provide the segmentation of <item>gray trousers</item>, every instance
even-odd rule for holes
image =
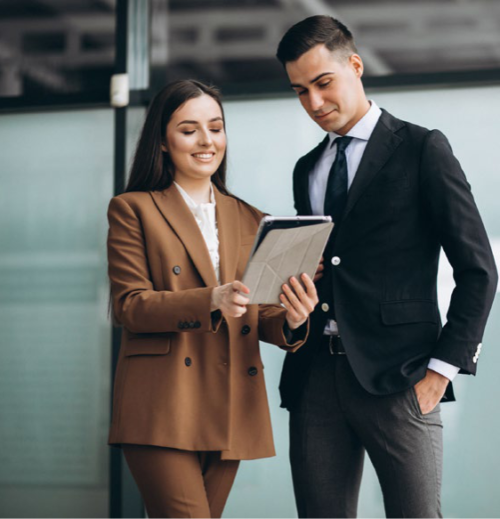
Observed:
[[[299,517],[356,517],[365,450],[371,459],[381,485],[387,517],[442,517],[440,501],[443,457],[442,428],[439,404],[430,414],[422,415],[414,389],[387,396],[374,396],[365,391],[356,379],[345,355],[332,355],[326,347],[321,347],[313,362],[308,381],[299,404],[290,414],[290,455],[294,488]]]

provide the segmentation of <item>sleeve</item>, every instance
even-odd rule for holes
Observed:
[[[434,130],[428,134],[423,147],[421,163],[421,191],[423,199],[423,208],[453,269],[453,274],[456,285],[453,291],[446,322],[431,357],[460,368],[460,373],[475,374],[477,359],[476,353],[481,342],[489,313],[495,296],[498,279],[496,266],[488,238],[468,183],[458,161],[454,156],[446,138],[440,131]]]
[[[107,244],[108,252],[108,267],[114,316],[117,322],[133,333],[191,332],[196,333],[215,332],[220,324],[222,315],[211,312],[211,298],[213,287],[207,287],[184,290],[177,292],[155,290],[151,278],[141,221],[130,205],[122,198],[116,197],[111,200],[108,211],[109,228]]]
[[[259,305],[259,339],[265,342],[276,345],[289,352],[294,352],[300,348],[306,341],[309,333],[309,319],[298,329],[293,331],[289,330],[286,320],[286,310],[278,305]]]

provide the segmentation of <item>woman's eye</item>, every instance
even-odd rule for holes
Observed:
[[[187,130],[182,132],[184,135],[190,135],[194,133],[194,130],[188,131]]]
[[[213,132],[218,133],[222,131],[222,129],[221,129],[214,128],[210,130]]]
[[[300,96],[304,95],[307,91],[308,90],[303,90],[301,91],[297,91],[297,94]]]
[[[328,82],[320,83],[319,82],[319,87],[323,88],[329,85],[330,83],[330,81],[326,81]]]

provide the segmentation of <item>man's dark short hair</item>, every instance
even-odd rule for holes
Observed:
[[[341,57],[346,59],[357,51],[352,34],[346,26],[339,21],[332,17],[324,15],[317,15],[305,19],[291,27],[283,37],[278,46],[277,57],[284,67],[286,63],[295,61],[306,52],[320,44],[324,44],[331,52],[338,52]]]

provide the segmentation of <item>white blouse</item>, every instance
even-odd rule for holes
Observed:
[[[216,206],[213,187],[210,183],[210,203],[205,203],[197,204],[180,185],[174,182],[174,184],[182,196],[192,213],[201,231],[208,249],[217,280],[220,286],[220,267],[219,244],[218,233],[215,208]]]

